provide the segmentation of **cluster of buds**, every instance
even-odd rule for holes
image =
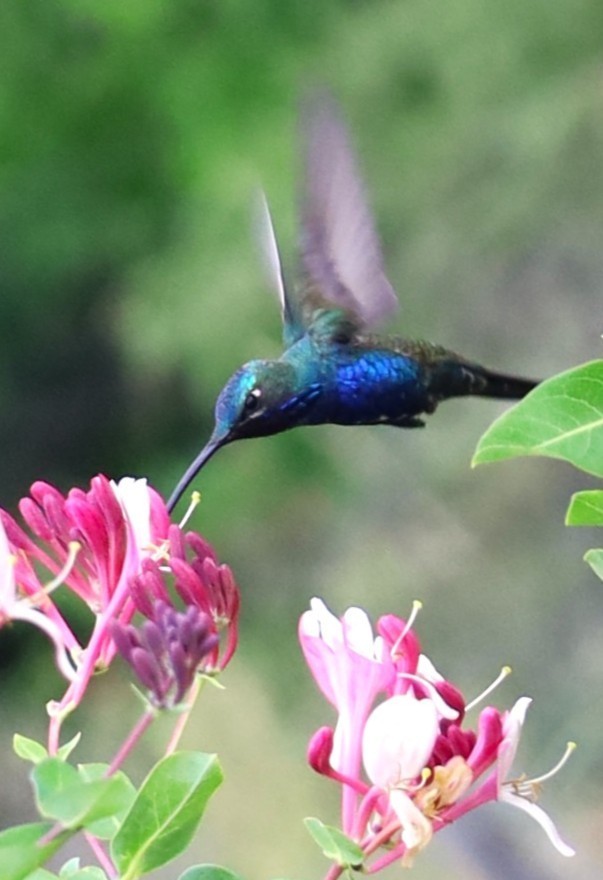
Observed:
[[[199,670],[207,675],[214,675],[224,669],[229,662],[237,646],[240,597],[231,571],[227,565],[220,565],[211,546],[198,534],[190,532],[185,535],[178,526],[170,526],[165,555],[161,561],[150,558],[143,562],[141,572],[130,580],[130,595],[138,611],[148,620],[139,628],[116,621],[112,628],[113,636],[123,656],[130,664],[140,680],[149,690],[152,701],[159,707],[169,707],[181,702]],[[184,607],[180,611],[173,606],[168,580]]]
[[[58,667],[70,683],[62,702],[53,707],[57,715],[79,704],[93,672],[109,665],[119,648],[134,668],[157,706],[170,706],[183,699],[198,669],[214,673],[226,666],[237,644],[239,593],[229,568],[219,564],[211,547],[200,536],[171,523],[164,500],[144,481],[126,477],[117,483],[98,475],[87,492],[74,488],[65,496],[49,484],[37,482],[18,506],[26,529],[4,510],[0,510],[0,626],[19,619],[36,625],[53,641]],[[54,591],[62,585],[83,600],[94,618],[88,643],[81,645],[53,598]],[[148,619],[137,632],[130,621],[138,610]],[[177,609],[169,587],[171,582],[183,608]]]
[[[487,801],[502,801],[522,809],[540,823],[559,853],[569,857],[575,852],[563,842],[548,815],[534,802],[542,779],[508,779],[530,699],[522,696],[508,712],[489,707],[481,710],[475,728],[466,726],[465,716],[468,707],[460,690],[442,677],[422,651],[411,623],[391,615],[380,618],[377,625],[378,637],[374,637],[369,619],[361,609],[350,607],[341,620],[331,614],[321,600],[315,599],[300,621],[299,635],[304,655],[320,690],[338,712],[337,726],[320,728],[310,741],[308,756],[312,769],[342,785],[342,828],[345,834],[360,845],[373,873],[398,860],[408,866],[416,854],[428,844],[434,833]],[[561,767],[574,747],[570,743],[561,761],[546,778]]]

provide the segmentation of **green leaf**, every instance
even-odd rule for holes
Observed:
[[[562,459],[585,471],[603,477],[603,361],[599,360],[579,366],[543,382],[526,397],[496,420],[481,438],[473,458],[472,465],[522,456],[547,456]]]
[[[597,576],[603,581],[603,549],[591,549],[585,554],[584,559],[591,567]]]
[[[13,750],[17,756],[25,760],[30,761],[36,764],[48,757],[48,751],[41,743],[17,733],[13,736]]]
[[[228,869],[219,866],[208,864],[203,865],[192,866],[181,875],[177,880],[241,880],[240,875],[236,874]]]
[[[304,821],[305,826],[326,857],[342,867],[358,868],[362,866],[364,859],[364,854],[360,846],[349,838],[338,829],[334,827],[326,825],[316,818],[308,817]]]
[[[79,742],[81,738],[81,732],[78,732],[74,737],[58,749],[57,757],[64,761],[66,761],[75,747],[76,747]]]
[[[95,814],[99,811],[104,811],[104,815],[98,818],[91,814],[86,819],[86,828],[93,835],[101,839],[109,840],[113,837],[131,806],[136,796],[136,788],[124,772],[118,771],[110,777],[112,783],[101,800],[95,806]],[[83,780],[91,782],[105,778],[109,765],[104,763],[89,763],[78,766],[78,773]]]
[[[160,761],[148,775],[122,825],[112,842],[112,856],[124,880],[131,880],[166,863],[184,850],[192,838],[209,799],[224,778],[216,755],[193,752],[176,752]]]
[[[43,816],[57,820],[67,828],[79,828],[112,816],[119,810],[125,810],[131,801],[131,793],[126,781],[117,774],[113,777],[88,781],[73,767],[57,758],[49,758],[34,767],[32,774],[38,808]]]
[[[0,832],[0,863],[2,880],[23,880],[38,868],[60,848],[69,835],[64,833],[53,838],[51,842],[40,845],[40,841],[53,827],[53,823],[41,822],[13,827]]]
[[[571,499],[570,503],[566,516],[566,524],[576,526],[599,526],[603,525],[603,490],[585,490],[574,494]]]

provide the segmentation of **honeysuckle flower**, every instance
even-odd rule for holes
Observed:
[[[114,635],[119,629],[122,648],[139,673],[144,666],[156,704],[169,705],[181,699],[200,664],[211,673],[226,666],[236,647],[239,594],[229,567],[219,564],[214,552],[202,537],[172,524],[164,501],[144,480],[127,477],[115,482],[101,475],[92,479],[89,490],[72,489],[65,495],[48,483],[37,481],[18,506],[27,528],[22,527],[8,512],[0,509],[0,625],[16,618],[34,623],[53,639],[59,668],[71,681],[61,701],[48,704],[51,721],[48,746],[52,754],[58,746],[60,726],[65,715],[78,705],[95,670],[109,665],[117,650]],[[82,600],[93,615],[92,633],[86,645],[80,645],[50,596],[58,587],[68,588]],[[138,608],[136,598],[149,620],[138,637],[128,627]],[[181,610],[174,609],[164,578],[169,576],[185,607]]]
[[[480,713],[475,729],[466,726],[467,704],[460,690],[441,675],[427,656],[421,653],[419,641],[410,624],[390,614],[377,622],[378,637],[374,640],[367,616],[359,609],[351,609],[338,621],[319,600],[313,600],[311,612],[306,612],[300,623],[300,639],[304,653],[318,686],[338,713],[335,731],[324,726],[313,737],[307,754],[312,768],[342,785],[343,831],[360,845],[367,859],[366,869],[372,874],[397,860],[408,866],[416,854],[427,845],[436,832],[487,801],[501,801],[521,808],[540,823],[561,855],[573,855],[573,850],[563,842],[547,813],[533,803],[539,784],[562,766],[571,750],[571,746],[552,773],[534,780],[508,780],[530,698],[520,698],[509,712],[486,706]],[[497,684],[511,671],[505,666]],[[339,738],[348,748],[337,748]]]

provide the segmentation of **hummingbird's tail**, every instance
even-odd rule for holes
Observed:
[[[523,378],[489,371],[486,369],[482,369],[480,378],[484,386],[469,393],[495,398],[512,399],[521,399],[538,385],[538,381]]]
[[[433,365],[429,383],[429,391],[439,400],[455,397],[472,395],[504,399],[521,399],[538,385],[538,381],[495,372],[480,365],[460,359],[443,359]]]

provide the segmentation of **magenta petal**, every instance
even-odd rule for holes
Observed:
[[[477,779],[496,760],[503,735],[503,729],[501,713],[493,707],[487,707],[479,714],[477,740],[467,760],[468,765]]]

